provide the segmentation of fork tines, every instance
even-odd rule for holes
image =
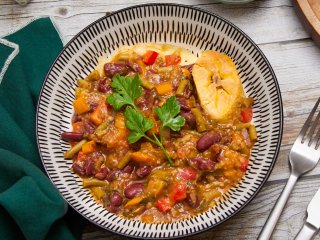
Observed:
[[[301,143],[307,142],[308,146],[311,146],[311,144],[316,150],[319,146],[318,142],[320,138],[320,109],[319,111],[318,109],[319,105],[320,101],[320,97],[319,97],[308,118],[303,126],[299,135]],[[318,114],[317,115],[315,114],[318,110]]]

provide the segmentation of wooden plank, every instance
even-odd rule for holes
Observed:
[[[320,67],[315,67],[320,65],[320,58],[319,60],[320,49],[309,39],[306,40],[283,42],[271,44],[260,45],[260,47],[270,62],[275,72],[279,82],[280,86],[282,92],[298,91],[302,89],[307,89],[319,86],[320,82],[318,75],[320,71]]]
[[[234,23],[246,32],[252,39],[258,43],[262,43],[293,40],[304,38],[308,38],[309,36],[301,25],[294,11],[291,1],[287,0],[261,1],[255,1],[249,4],[243,5],[235,5],[219,4],[215,2],[207,1],[203,1],[200,5],[198,0],[178,1],[171,0],[170,2],[182,3],[197,6],[220,15]],[[66,39],[66,41],[70,40],[73,36],[90,23],[102,16],[107,12],[118,10],[122,8],[136,4],[158,2],[153,0],[141,1],[128,0],[130,1],[120,0],[113,4],[107,3],[102,0],[97,0],[94,5],[89,1],[79,1],[75,2],[70,0],[62,1],[31,1],[27,6],[22,7],[9,1],[0,2],[0,24],[7,27],[0,29],[0,36],[6,34],[9,29],[17,28],[21,24],[26,22],[32,18],[47,15],[53,16],[62,34]]]
[[[275,184],[267,184],[251,203],[235,216],[221,225],[213,229],[200,234],[188,238],[188,240],[210,239],[221,240],[231,239],[248,240],[256,240],[259,233],[284,186],[284,182],[275,182]],[[276,228],[272,238],[274,240],[285,240],[293,239],[302,225],[306,215],[305,211],[308,204],[320,185],[320,178],[309,178],[298,182],[292,193]],[[83,240],[93,239],[98,240],[106,239],[111,240],[121,240],[125,238],[112,234],[102,229],[90,224],[86,229],[82,237]],[[318,240],[320,239],[319,233],[315,239]]]

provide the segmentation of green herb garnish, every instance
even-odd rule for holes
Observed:
[[[155,108],[155,111],[162,123],[160,130],[160,140],[152,130],[151,130],[154,125],[152,121],[144,117],[137,107],[134,102],[142,93],[141,81],[137,73],[134,78],[128,77],[123,77],[118,75],[112,78],[111,87],[116,91],[107,97],[107,101],[114,109],[118,110],[125,106],[124,115],[127,119],[125,124],[130,131],[128,138],[129,143],[134,143],[143,137],[158,146],[163,151],[172,167],[173,163],[168,153],[162,143],[162,131],[164,127],[168,127],[174,131],[179,131],[185,123],[185,119],[179,115],[180,111],[180,106],[175,96],[169,98],[162,107]],[[150,130],[152,137],[150,137],[145,133]]]
[[[112,79],[111,87],[117,92],[113,93],[106,98],[108,102],[114,109],[118,110],[125,105],[129,105],[133,107],[134,109],[138,110],[134,102],[134,100],[141,96],[142,92],[141,81],[138,74],[136,74],[134,78],[130,77],[126,77],[118,75],[114,76]]]
[[[128,139],[129,143],[134,143],[138,141],[141,137],[146,137],[145,133],[153,127],[153,122],[143,116],[140,112],[136,110],[131,107],[127,107],[125,110],[124,115],[125,116],[127,120],[125,124],[126,124],[127,128],[131,130],[130,135],[129,133]]]
[[[168,127],[174,131],[178,131],[182,128],[181,127],[185,125],[185,118],[180,115],[179,116],[180,110],[180,106],[175,96],[173,96],[168,99],[167,99],[165,103],[162,107],[158,107],[154,109],[159,118],[162,122],[162,127],[161,125],[160,129],[161,143],[162,141],[162,131],[164,127]]]

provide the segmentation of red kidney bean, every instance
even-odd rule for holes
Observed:
[[[136,171],[136,174],[137,176],[142,178],[150,174],[152,169],[151,170],[151,166],[147,165],[143,165],[143,166],[138,167]]]
[[[184,97],[188,99],[190,98],[192,94],[192,90],[191,90],[188,88],[185,89]]]
[[[114,213],[118,212],[119,208],[117,206],[111,205],[108,207],[107,206],[108,211]]]
[[[221,138],[220,134],[213,132],[206,132],[208,133],[204,133],[198,141],[197,143],[197,147],[198,151],[202,152],[209,148],[212,144],[219,142],[221,139]]]
[[[127,66],[129,66],[134,72],[138,73],[142,73],[142,70],[140,66],[135,62],[126,61],[128,62],[126,62]]]
[[[110,204],[114,206],[120,206],[122,204],[123,200],[122,196],[117,192],[112,192],[110,195]]]
[[[179,98],[178,100],[181,110],[185,111],[186,112],[190,111],[191,109],[188,105],[186,99],[184,98]]]
[[[130,69],[126,64],[120,63],[106,63],[104,66],[104,71],[106,76],[111,78],[116,75],[118,74],[121,75],[126,75],[130,70]]]
[[[110,172],[110,170],[108,168],[104,167],[100,169],[95,175],[96,178],[100,180],[105,180],[107,176]]]
[[[122,170],[122,173],[126,173],[129,174],[133,172],[134,168],[134,166],[130,165],[125,166]]]
[[[82,140],[84,134],[83,133],[73,132],[63,132],[61,135],[61,139],[68,141],[78,141]]]
[[[86,158],[86,159],[84,163],[84,167],[83,165],[84,171],[86,176],[91,176],[94,172],[95,168],[95,164],[94,160],[90,157]]]
[[[90,111],[93,111],[98,107],[99,103],[97,102],[93,102],[91,103],[90,104],[90,108],[89,106]]]
[[[78,122],[82,120],[82,117],[79,115],[75,113],[72,118],[72,123],[74,123]]]
[[[209,159],[200,157],[196,157],[192,159],[191,160],[199,170],[208,170],[206,171],[214,170],[214,168],[216,163],[213,161]]]
[[[96,128],[94,124],[88,120],[84,120],[86,121],[83,121],[83,125],[84,127],[85,133],[91,134],[94,133],[95,129]]]
[[[110,80],[108,81],[107,82],[107,78],[102,78],[104,79],[99,80],[98,87],[98,91],[103,93],[107,93],[111,92]]]
[[[124,189],[124,194],[128,199],[132,199],[141,193],[142,193],[144,188],[143,183],[133,183],[129,185]]]
[[[115,169],[117,170],[113,170],[107,175],[106,180],[110,182],[111,182],[116,179],[116,178],[121,172],[121,170]]]
[[[181,116],[183,116],[186,120],[187,124],[192,128],[195,128],[196,126],[196,121],[194,115],[190,112],[186,112],[182,111],[180,112]]]
[[[137,103],[137,106],[143,111],[145,111],[149,109],[149,105],[146,101],[145,99],[140,101]]]
[[[75,163],[72,164],[72,168],[74,172],[82,176],[85,175],[85,172],[82,166],[81,166],[75,162]]]

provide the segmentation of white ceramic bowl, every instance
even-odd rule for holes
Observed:
[[[38,104],[37,115],[37,135],[39,151],[45,168],[50,178],[62,195],[73,208],[90,221],[112,232],[130,237],[143,238],[170,238],[181,237],[198,233],[216,226],[233,216],[251,201],[261,188],[269,176],[277,157],[281,141],[283,120],[282,105],[279,87],[273,71],[268,61],[256,44],[244,33],[230,22],[214,14],[200,9],[182,5],[164,4],[154,4],[130,7],[113,13],[96,21],[84,29],[68,43],[54,62],[47,75],[42,88]],[[207,211],[190,219],[164,224],[147,224],[136,221],[121,218],[114,214],[109,212],[95,201],[87,190],[83,188],[81,179],[75,174],[70,171],[72,162],[64,159],[63,154],[69,147],[68,143],[60,140],[60,133],[71,129],[70,119],[73,113],[72,103],[77,79],[83,78],[91,72],[96,66],[98,57],[104,55],[110,56],[115,50],[124,45],[131,45],[143,42],[169,43],[186,48],[197,54],[206,49],[212,49],[227,53],[234,61],[238,69],[246,94],[254,98],[254,116],[253,121],[257,128],[258,140],[253,149],[248,170],[240,183],[226,194],[220,203]]]

